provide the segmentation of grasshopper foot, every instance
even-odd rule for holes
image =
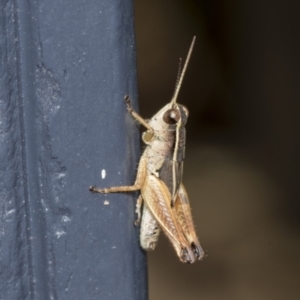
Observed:
[[[105,189],[99,189],[94,186],[90,186],[89,189],[90,192],[95,193],[105,193]]]
[[[134,111],[133,110],[131,103],[131,100],[129,96],[127,95],[125,95],[124,100],[125,103],[128,111],[130,112]]]
[[[89,189],[90,192],[94,193],[94,191],[96,187],[94,186],[90,186]]]

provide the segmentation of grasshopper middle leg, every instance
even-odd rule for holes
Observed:
[[[135,182],[134,185],[130,186],[117,186],[106,188],[101,189],[94,186],[90,186],[89,190],[94,193],[99,193],[104,194],[111,193],[126,192],[130,192],[140,190],[145,180],[146,174],[146,169],[145,158],[142,157],[138,168],[137,177]]]

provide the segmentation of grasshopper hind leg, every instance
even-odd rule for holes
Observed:
[[[136,209],[135,212],[137,216],[137,218],[135,222],[135,226],[141,225],[140,228],[140,243],[142,248],[147,251],[152,250],[154,250],[157,244],[160,232],[160,228],[157,222],[153,216],[144,202],[141,194],[138,198],[136,205]]]
[[[144,202],[143,209],[142,218],[140,230],[140,240],[141,246],[144,250],[148,251],[150,250],[154,250],[158,242],[159,236],[161,230],[159,225],[155,218],[153,216],[146,204]]]

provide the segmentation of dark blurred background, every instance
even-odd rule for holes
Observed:
[[[240,1],[182,0],[140,0],[135,2],[140,110],[144,117],[149,118],[171,98],[175,84],[179,58],[185,58],[193,36],[197,36],[196,44],[179,97],[178,102],[187,106],[190,112],[187,128],[187,155],[184,173],[184,183],[189,194],[199,238],[208,255],[206,259],[193,265],[181,264],[169,242],[162,235],[157,250],[148,254],[150,300],[159,299],[244,299],[300,299],[300,213],[298,176],[300,164],[299,102],[300,38],[300,1],[262,1],[244,0]]]

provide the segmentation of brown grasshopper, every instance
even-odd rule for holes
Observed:
[[[146,250],[153,250],[157,244],[160,231],[162,229],[173,245],[178,256],[182,262],[194,263],[196,260],[200,260],[206,255],[202,248],[196,235],[193,223],[190,206],[187,194],[182,182],[183,164],[185,152],[185,125],[187,121],[188,113],[187,108],[176,102],[177,98],[192,51],[195,41],[194,37],[187,56],[182,72],[179,74],[174,94],[170,102],[148,121],[144,120],[137,112],[133,110],[129,97],[125,95],[125,102],[129,113],[141,124],[148,130],[141,136],[147,146],[144,151],[139,163],[136,180],[133,186],[119,186],[101,189],[91,186],[89,191],[99,193],[107,193],[141,191],[136,206],[136,212],[138,217],[135,224],[141,223],[140,236],[141,247]]]

